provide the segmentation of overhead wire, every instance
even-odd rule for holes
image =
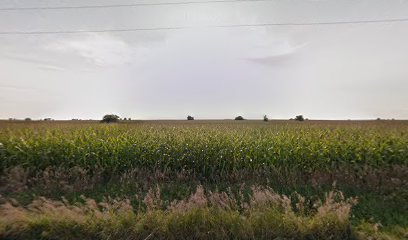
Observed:
[[[241,24],[219,25],[191,26],[146,27],[138,28],[116,28],[110,29],[66,30],[44,31],[0,31],[0,35],[31,35],[54,34],[64,34],[87,33],[118,32],[154,31],[167,30],[176,30],[202,28],[223,28],[258,27],[281,26],[307,26],[330,25],[362,24],[384,23],[403,22],[408,22],[408,18],[394,18],[392,19],[382,19],[360,20],[343,21],[321,22],[301,22],[267,23]],[[127,7],[148,6],[175,5],[202,4],[209,3],[225,3],[248,2],[266,2],[272,0],[208,0],[206,1],[195,1],[173,2],[149,3],[118,4],[104,5],[63,6],[47,7],[26,7],[4,8],[0,8],[0,11],[38,10],[52,10],[75,9],[113,8]]]
[[[207,1],[193,1],[175,2],[143,3],[120,4],[100,5],[93,5],[71,6],[61,6],[39,7],[18,7],[0,8],[0,11],[17,11],[38,10],[55,10],[86,9],[110,8],[136,7],[147,6],[154,6],[177,5],[182,5],[203,4],[207,4],[228,3],[251,2],[268,2],[273,0],[209,0]]]
[[[53,34],[64,34],[87,33],[117,32],[125,32],[148,31],[173,30],[193,29],[216,28],[233,28],[256,27],[283,26],[307,26],[330,25],[336,25],[359,24],[389,23],[400,22],[408,22],[408,18],[397,18],[395,19],[382,19],[366,20],[344,21],[322,22],[307,22],[303,23],[299,22],[277,23],[268,23],[246,24],[217,25],[191,26],[160,27],[142,28],[133,28],[111,29],[87,30],[69,30],[47,31],[0,31],[0,35],[30,35]]]

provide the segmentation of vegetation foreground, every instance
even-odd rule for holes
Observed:
[[[245,121],[129,121],[124,123],[106,124],[88,121],[50,122],[0,121],[0,239],[257,239],[408,239],[408,122],[402,121]]]

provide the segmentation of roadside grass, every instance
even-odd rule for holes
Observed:
[[[187,198],[180,200],[176,200],[165,206],[160,194],[160,188],[151,189],[143,199],[146,208],[135,210],[128,199],[108,199],[98,203],[92,199],[83,197],[83,203],[70,204],[66,199],[58,201],[42,198],[38,198],[28,205],[24,207],[9,201],[2,204],[0,208],[0,238],[5,239],[144,239],[150,237],[157,239],[273,239],[277,238],[298,239],[353,239],[354,235],[349,220],[351,208],[358,200],[351,198],[346,199],[340,191],[332,191],[327,194],[325,199],[314,202],[313,208],[306,214],[304,203],[304,197],[297,195],[297,200],[293,203],[293,198],[275,193],[272,189],[252,186],[252,196],[247,200],[237,198],[225,192],[206,192],[200,184],[194,193]]]

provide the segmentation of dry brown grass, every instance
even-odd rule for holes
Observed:
[[[175,201],[165,208],[162,201],[159,188],[151,189],[144,198],[147,211],[135,210],[128,199],[115,200],[110,198],[98,203],[95,200],[83,197],[83,203],[71,204],[64,199],[57,201],[40,197],[27,206],[21,206],[14,202],[8,200],[0,206],[0,239],[26,239],[37,234],[45,239],[53,239],[65,232],[72,234],[73,229],[79,229],[81,237],[97,236],[97,239],[108,239],[108,236],[120,235],[124,233],[129,234],[127,239],[144,239],[140,236],[146,236],[145,229],[153,229],[158,238],[166,238],[166,236],[177,236],[177,230],[172,227],[181,228],[180,233],[188,234],[189,228],[184,228],[191,224],[190,235],[180,235],[180,237],[187,237],[194,240],[198,236],[204,236],[194,224],[202,224],[208,221],[209,227],[242,239],[265,238],[269,236],[295,236],[305,240],[308,236],[342,236],[350,237],[348,221],[351,207],[357,202],[354,198],[346,199],[341,192],[330,192],[323,201],[316,202],[314,214],[307,215],[299,214],[299,210],[294,208],[291,200],[288,196],[277,194],[272,189],[252,186],[252,198],[243,205],[241,199],[236,199],[231,193],[207,191],[200,185],[192,195],[185,199]],[[286,224],[295,228],[293,232],[270,232],[269,226],[276,230],[280,227],[286,228]],[[229,224],[247,226],[239,231]],[[213,226],[215,222],[223,222],[223,226]],[[181,221],[174,226],[174,219]],[[278,219],[286,219],[282,223]],[[331,227],[326,229],[325,224]],[[228,222],[232,218],[234,222]]]

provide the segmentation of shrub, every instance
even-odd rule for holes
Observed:
[[[105,115],[101,121],[101,123],[111,123],[118,122],[120,118],[119,116],[112,114],[108,114],[106,115]]]
[[[245,120],[242,116],[238,116],[234,119],[237,120]]]
[[[304,121],[304,119],[303,115],[297,115],[295,118],[296,121]]]
[[[194,120],[194,117],[193,117],[189,115],[187,118],[187,120]]]
[[[33,119],[29,118],[25,118],[25,121],[31,121]]]
[[[264,115],[263,121],[267,122],[268,121],[270,120],[268,118],[267,115]]]

